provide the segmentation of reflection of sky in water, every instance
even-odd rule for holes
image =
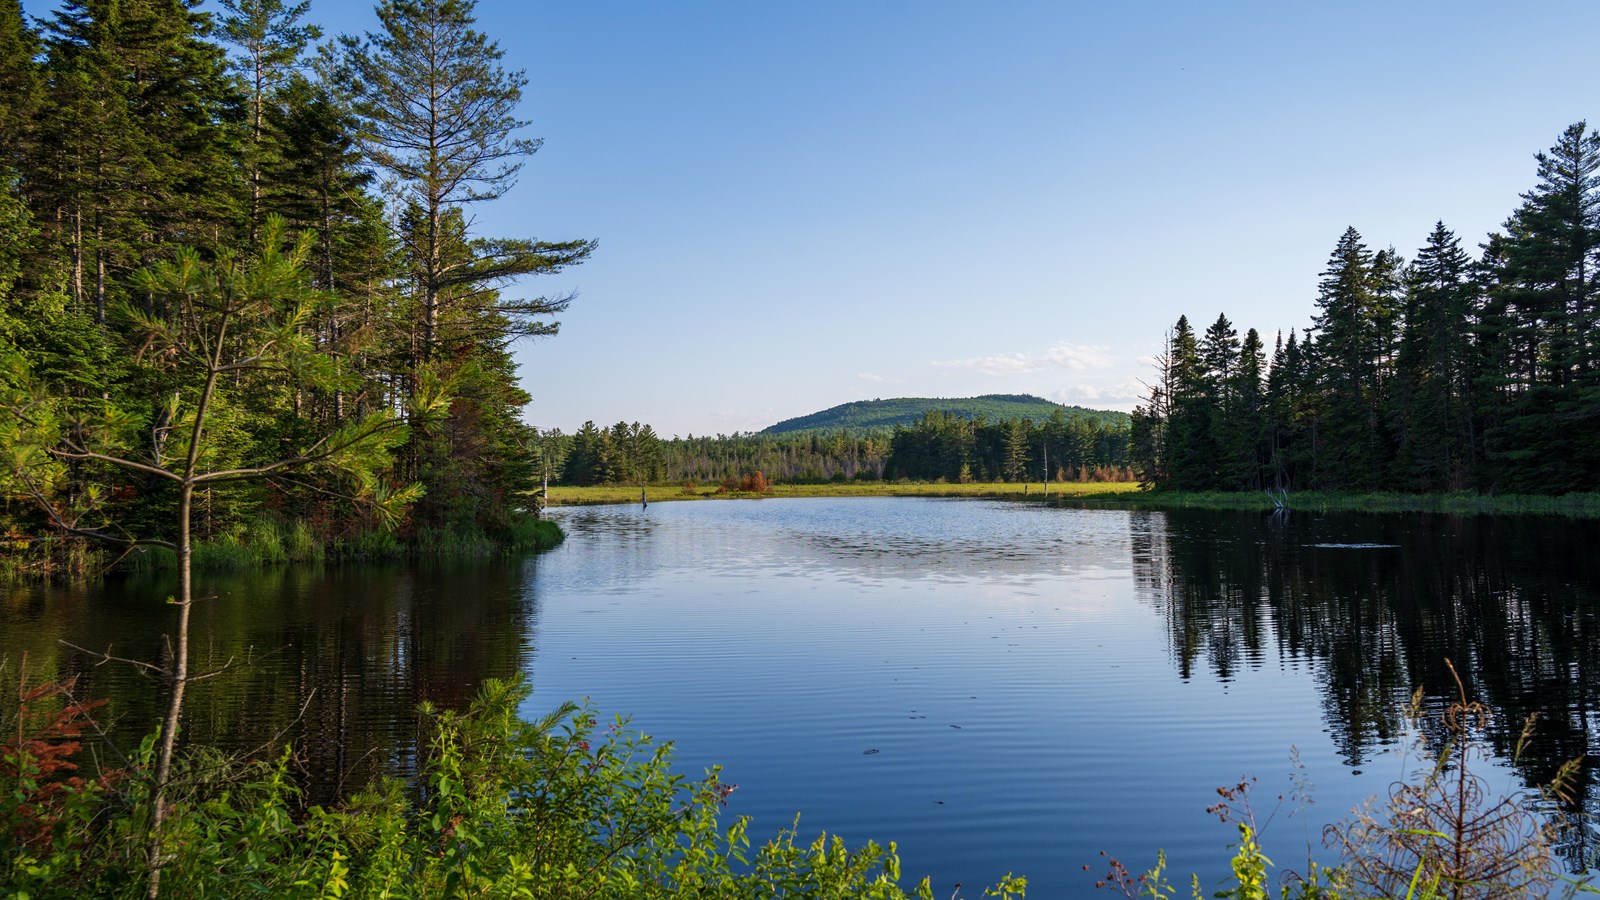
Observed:
[[[650,573],[686,568],[702,574],[742,576],[751,564],[759,564],[776,576],[825,575],[841,579],[952,579],[997,578],[1012,580],[1068,574],[1092,578],[1123,567],[1128,556],[1126,513],[1104,512],[1065,517],[1054,510],[988,501],[927,499],[908,504],[893,498],[852,498],[658,503],[644,509],[636,506],[560,509],[551,511],[572,535],[606,535],[607,543],[651,562]],[[633,566],[626,566],[610,575],[626,579]]]
[[[803,830],[834,829],[853,839],[899,840],[910,872],[973,883],[1016,870],[1032,877],[1035,896],[1067,896],[1089,887],[1080,870],[1103,849],[1151,857],[1160,845],[1186,866],[1211,866],[1225,841],[1203,814],[1215,788],[1249,770],[1268,777],[1285,771],[1290,745],[1323,739],[1318,707],[1303,676],[1285,679],[1277,668],[1249,679],[1175,678],[1162,623],[1141,598],[1131,566],[1133,518],[1125,511],[1075,511],[975,500],[854,498],[690,502],[552,511],[570,534],[564,546],[541,560],[536,584],[541,616],[534,672],[536,705],[589,695],[604,713],[630,712],[645,730],[674,738],[684,772],[723,762],[740,789],[730,811],[756,815],[755,835],[769,834],[803,809]],[[1159,531],[1162,519],[1145,513],[1140,528]],[[1175,742],[1188,749],[1180,761],[1165,750]],[[1339,803],[1361,799],[1342,790],[1331,792]],[[1333,768],[1337,759],[1306,754]]]

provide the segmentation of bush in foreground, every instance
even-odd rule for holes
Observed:
[[[621,720],[601,729],[590,712],[568,704],[535,723],[522,722],[516,711],[529,692],[525,684],[490,681],[466,713],[421,709],[428,737],[420,774],[412,785],[386,779],[335,809],[303,807],[288,774],[288,753],[273,763],[235,767],[203,750],[190,755],[166,830],[160,887],[167,896],[322,898],[352,897],[723,898],[933,898],[926,879],[909,895],[901,886],[895,845],[849,848],[840,838],[823,835],[805,845],[791,829],[752,851],[743,817],[724,828],[718,815],[732,788],[713,769],[698,781],[671,773],[670,747],[628,730]],[[60,715],[38,713],[25,703],[7,732],[25,737],[0,748],[0,884],[8,898],[144,897],[151,873],[143,848],[150,798],[144,772],[154,740],[148,740],[121,785],[80,781],[53,788],[40,763],[59,765],[44,749],[60,741]],[[984,896],[1021,898],[1025,882],[1010,876]]]

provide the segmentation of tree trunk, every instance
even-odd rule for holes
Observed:
[[[190,522],[193,496],[193,484],[187,481],[180,488],[178,556],[179,567],[178,612],[178,627],[173,649],[174,657],[170,670],[170,689],[168,705],[163,719],[157,763],[148,849],[149,880],[147,897],[154,899],[159,895],[163,851],[162,832],[167,812],[168,794],[175,743],[188,676],[188,638],[192,593],[192,539]]]

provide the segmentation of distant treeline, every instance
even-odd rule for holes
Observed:
[[[1023,418],[992,422],[929,411],[914,427],[895,430],[884,472],[889,479],[968,481],[1119,481],[1133,478],[1128,468],[1128,427],[1088,416],[1067,416],[1059,411],[1041,424]]]
[[[719,483],[761,472],[767,479],[794,484],[868,480],[1031,481],[1120,481],[1134,478],[1129,465],[1129,429],[1121,423],[1088,416],[1068,416],[1060,410],[1041,424],[1023,418],[992,422],[932,410],[911,426],[853,432],[695,436],[661,440],[649,425],[620,422],[605,430],[588,421],[572,436],[556,430],[540,432],[538,447],[541,462],[552,480],[579,486],[612,483]]]
[[[1538,154],[1537,182],[1498,233],[1490,234],[1475,261],[1441,221],[1409,264],[1393,248],[1372,252],[1353,227],[1342,234],[1321,277],[1313,326],[1276,339],[1270,358],[1256,329],[1242,339],[1225,314],[1199,335],[1184,316],[1168,336],[1155,387],[1132,421],[1135,463],[1144,481],[1180,491],[1308,488],[1327,490],[1480,491],[1553,494],[1600,489],[1600,135],[1580,122],[1567,129],[1549,152]]]

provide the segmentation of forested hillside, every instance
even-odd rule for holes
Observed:
[[[983,418],[994,421],[1017,419],[1046,420],[1059,410],[1067,415],[1097,418],[1116,424],[1125,424],[1128,416],[1124,413],[1092,410],[1060,404],[1030,395],[983,395],[972,398],[901,398],[851,402],[804,416],[788,419],[763,429],[760,433],[765,435],[788,434],[806,431],[837,432],[887,431],[895,426],[911,426],[932,410],[971,419]]]
[[[1339,238],[1317,285],[1317,312],[1309,327],[1276,333],[1270,351],[1255,327],[1242,336],[1224,313],[1202,331],[1183,316],[1168,335],[1154,388],[1133,419],[1134,455],[1144,481],[1179,490],[1289,489],[1507,492],[1549,494],[1600,490],[1600,149],[1600,136],[1581,122],[1569,127],[1547,153],[1537,154],[1536,182],[1502,226],[1471,254],[1441,221],[1409,262],[1392,248],[1373,251],[1353,226]]]
[[[356,544],[398,509],[401,537],[446,533],[502,540],[517,527],[521,495],[535,484],[511,344],[522,337],[553,334],[570,297],[523,295],[519,280],[582,262],[594,244],[474,233],[472,210],[510,191],[536,147],[516,115],[526,78],[501,66],[499,46],[473,29],[472,4],[393,1],[378,5],[375,31],[314,46],[322,32],[305,18],[308,6],[277,0],[224,0],[205,8],[172,0],[68,0],[41,22],[27,20],[17,0],[0,0],[0,377],[3,524],[11,556],[45,568],[83,557],[81,537],[92,532],[115,541],[172,538],[175,506],[194,488],[195,526],[201,540],[291,528],[304,542]]]

